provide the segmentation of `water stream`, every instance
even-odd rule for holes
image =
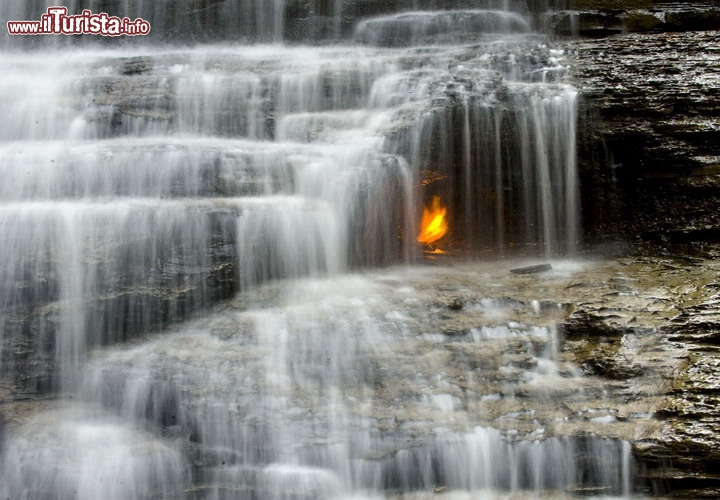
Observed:
[[[522,325],[490,313],[504,307],[490,300],[476,306],[488,314],[460,344],[459,355],[493,349],[531,361],[496,367],[508,376],[503,390],[463,389],[457,377],[485,380],[470,358],[454,376],[443,370],[447,345],[419,311],[425,247],[415,242],[422,206],[438,195],[448,206],[451,231],[443,243],[450,252],[491,252],[496,258],[516,248],[547,259],[576,252],[579,232],[575,139],[577,92],[568,82],[568,58],[545,37],[533,32],[529,15],[506,2],[453,11],[418,10],[365,19],[343,40],[345,1],[311,3],[310,11],[325,11],[332,43],[297,46],[258,44],[282,39],[291,22],[285,18],[289,2],[218,2],[217,31],[238,27],[241,41],[197,45],[133,43],[48,43],[0,51],[0,234],[0,353],[4,391],[18,401],[40,399],[48,404],[7,427],[2,448],[0,494],[9,498],[147,499],[152,498],[243,499],[418,498],[479,498],[523,491],[529,496],[594,489],[604,495],[631,494],[631,458],[627,443],[584,436],[548,437],[486,426],[483,405],[526,387],[574,384],[578,374],[556,357],[557,333],[552,324]],[[187,30],[182,4],[133,3],[158,31]],[[22,10],[8,1],[2,3],[3,18],[37,18],[47,6],[32,3]]]

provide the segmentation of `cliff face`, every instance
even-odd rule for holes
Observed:
[[[719,29],[720,23],[720,10],[715,2],[706,0],[686,1],[618,0],[577,0],[563,3],[556,1],[544,15],[541,6],[535,6],[538,12],[555,32],[568,35],[601,36],[631,32],[666,31],[689,31]]]
[[[604,195],[585,211],[591,231],[608,232],[618,230],[641,248],[660,248],[716,255],[720,241],[720,219],[716,210],[718,202],[717,186],[720,181],[720,144],[717,140],[720,123],[720,106],[717,101],[720,78],[720,49],[717,44],[719,31],[699,29],[709,25],[700,21],[693,26],[698,30],[662,31],[660,26],[646,32],[624,33],[602,38],[584,39],[571,43],[575,58],[576,83],[585,99],[586,130],[585,145],[595,141],[595,157],[585,155],[586,189]],[[690,4],[672,5],[653,13],[666,20],[683,11],[686,20],[693,18]],[[718,8],[699,6],[694,19],[709,19],[718,14]],[[598,160],[605,166],[589,165]]]
[[[720,253],[720,216],[717,209],[720,198],[720,103],[720,53],[718,25],[720,10],[715,2],[632,2],[576,2],[576,7],[583,10],[553,14],[555,31],[590,36],[569,42],[569,51],[573,53],[576,83],[583,97],[581,144],[586,229],[590,238],[623,236],[638,251],[651,254],[669,253],[715,257]],[[717,440],[717,333],[720,329],[716,316],[717,288],[714,279],[695,281],[689,269],[664,265],[650,282],[662,282],[677,274],[684,284],[669,288],[665,299],[679,305],[656,331],[669,335],[656,345],[679,349],[683,361],[668,373],[662,397],[654,414],[664,429],[634,442],[634,453],[647,467],[646,474],[676,496],[717,497]],[[601,362],[602,350],[593,345],[591,360],[585,364],[598,372],[607,371],[608,362]],[[582,334],[585,339],[603,337],[603,325],[596,324]],[[711,269],[714,260],[688,261],[695,269]],[[578,319],[569,319],[570,332]],[[649,276],[653,271],[644,268],[641,274]]]

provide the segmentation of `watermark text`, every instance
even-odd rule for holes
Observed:
[[[68,15],[68,8],[60,6],[54,6],[47,9],[46,13],[42,15],[40,21],[7,21],[8,34],[13,35],[76,35],[85,34],[105,36],[133,36],[150,34],[150,23],[140,18],[132,20],[126,17],[122,18],[111,16],[106,13],[93,14],[90,10],[84,9],[80,15]]]

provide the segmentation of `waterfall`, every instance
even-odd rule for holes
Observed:
[[[417,302],[399,282],[415,278],[387,266],[421,264],[424,248],[415,241],[423,205],[436,195],[449,207],[448,251],[493,251],[498,257],[518,247],[549,258],[576,252],[580,227],[575,150],[577,92],[568,81],[568,58],[533,29],[522,2],[482,2],[480,7],[440,10],[434,1],[403,2],[399,13],[351,1],[71,1],[70,13],[86,8],[150,21],[153,36],[110,43],[48,36],[10,43],[0,54],[0,179],[0,378],[9,398],[39,404],[2,432],[0,494],[10,498],[250,498],[273,499],[388,498],[446,488],[484,496],[495,490],[537,492],[597,486],[610,495],[629,494],[634,466],[626,443],[583,436],[517,438],[487,425],[478,409],[496,393],[460,394],[453,378],[442,370],[443,343],[418,317]],[[551,352],[531,346],[557,344],[555,329],[482,325],[462,342],[465,350],[522,337],[521,351],[539,366],[562,364]],[[0,3],[2,19],[35,20],[54,2]],[[558,376],[555,368],[519,373],[517,384]],[[281,41],[323,39],[332,43],[293,46]]]

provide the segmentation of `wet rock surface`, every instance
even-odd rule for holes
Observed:
[[[614,210],[624,233],[641,247],[662,248],[692,254],[716,255],[720,238],[720,220],[717,215],[720,150],[716,137],[720,126],[720,109],[717,104],[717,90],[720,85],[720,52],[717,45],[718,31],[631,34],[573,42],[577,83],[586,99],[586,112],[602,121],[599,128],[586,134],[604,139],[606,148],[596,155],[608,166],[592,180],[594,186],[602,186],[603,182],[616,186],[619,192],[612,193],[613,186],[605,190],[604,210]],[[608,208],[608,202],[614,195],[617,202],[614,208]],[[586,174],[593,168],[585,165]]]
[[[720,9],[714,1],[684,1],[620,0],[576,0],[554,5],[554,8],[541,16],[550,29],[559,34],[577,36],[606,36],[632,32],[676,32],[706,30],[717,30],[720,26]]]
[[[717,350],[707,346],[707,332],[720,327],[713,319],[717,311],[717,263],[711,260],[628,259],[580,264],[557,263],[554,270],[539,276],[513,275],[510,262],[498,270],[479,265],[440,267],[429,273],[391,273],[378,281],[392,311],[385,314],[390,323],[409,329],[411,340],[393,356],[392,369],[378,374],[378,400],[373,414],[386,429],[398,432],[411,427],[420,436],[425,426],[443,420],[442,399],[451,403],[458,428],[469,422],[499,429],[514,439],[545,439],[553,436],[592,435],[629,441],[639,462],[637,488],[647,494],[714,496],[716,486],[718,419],[715,412],[720,365]],[[441,382],[415,385],[406,383],[419,370],[427,376],[436,371]],[[421,407],[409,402],[414,400],[426,401]],[[545,334],[532,330],[547,327]],[[706,318],[698,329],[698,317]],[[557,341],[552,333],[557,328]]]
[[[713,28],[706,21],[714,17],[717,5],[696,6],[692,1],[661,6],[670,9],[664,21],[676,19],[678,24],[671,29],[656,22],[650,30],[676,32],[627,34],[575,42],[576,73],[591,116],[601,118],[601,128],[589,133],[604,139],[606,148],[597,155],[613,167],[593,180],[598,188],[604,178],[619,189],[607,188],[605,210],[614,211],[621,231],[642,251],[655,253],[660,249],[686,255],[717,255],[719,220],[716,216],[719,148],[714,138],[720,119],[716,96],[720,75],[718,71],[717,31],[687,31]],[[717,402],[715,378],[717,363],[716,279],[711,272],[699,282],[692,278],[658,294],[658,305],[666,303],[671,321],[661,328],[667,343],[680,357],[675,369],[666,373],[665,397],[658,403],[655,415],[663,426],[635,444],[635,455],[647,464],[647,474],[674,496],[715,498],[718,493],[717,458],[717,418],[714,414]],[[598,375],[617,375],[619,338],[606,335],[600,349],[593,350],[595,356],[580,363],[582,368]],[[699,276],[708,262],[690,262],[690,269],[680,262],[666,262],[666,276]],[[569,316],[571,328],[586,328],[599,318],[584,313]],[[622,360],[622,377],[632,373],[633,361]],[[606,318],[600,318],[597,331],[605,331]],[[680,19],[699,21],[681,26]],[[606,18],[620,13],[605,13]]]
[[[141,375],[153,380],[150,390],[130,408],[143,409],[152,431],[188,441],[183,447],[197,469],[213,477],[221,463],[236,460],[221,450],[203,421],[215,422],[228,411],[228,426],[246,424],[255,412],[275,411],[278,416],[255,430],[259,440],[284,419],[310,443],[323,441],[315,429],[333,422],[317,402],[325,397],[327,377],[338,376],[346,403],[331,410],[360,436],[368,420],[383,435],[374,452],[390,482],[399,450],[441,446],[426,442],[439,426],[458,432],[478,426],[499,431],[495,439],[518,443],[587,436],[630,442],[635,460],[632,487],[638,494],[712,497],[717,490],[718,439],[717,386],[720,376],[720,361],[713,334],[720,330],[717,280],[718,264],[711,260],[632,258],[580,263],[553,262],[553,269],[540,275],[516,275],[509,271],[534,262],[475,264],[454,263],[444,256],[437,266],[386,271],[299,284],[289,290],[281,283],[270,283],[221,305],[209,318],[144,341],[97,351],[90,361],[88,386],[112,388],[99,397],[106,410],[119,411],[128,401],[129,381]],[[258,329],[281,306],[286,312],[290,345],[299,364],[306,349],[310,365],[291,365],[302,384],[284,386],[282,369],[269,377],[263,353],[275,340]],[[54,407],[52,400],[32,402],[7,395],[0,409],[4,423],[14,429],[36,413]],[[313,303],[309,318],[326,325],[319,331],[308,322],[307,304]],[[238,401],[218,414],[220,400]],[[319,353],[309,348],[316,342],[326,346]],[[304,384],[319,384],[317,393]],[[338,291],[328,299],[327,288]]]

